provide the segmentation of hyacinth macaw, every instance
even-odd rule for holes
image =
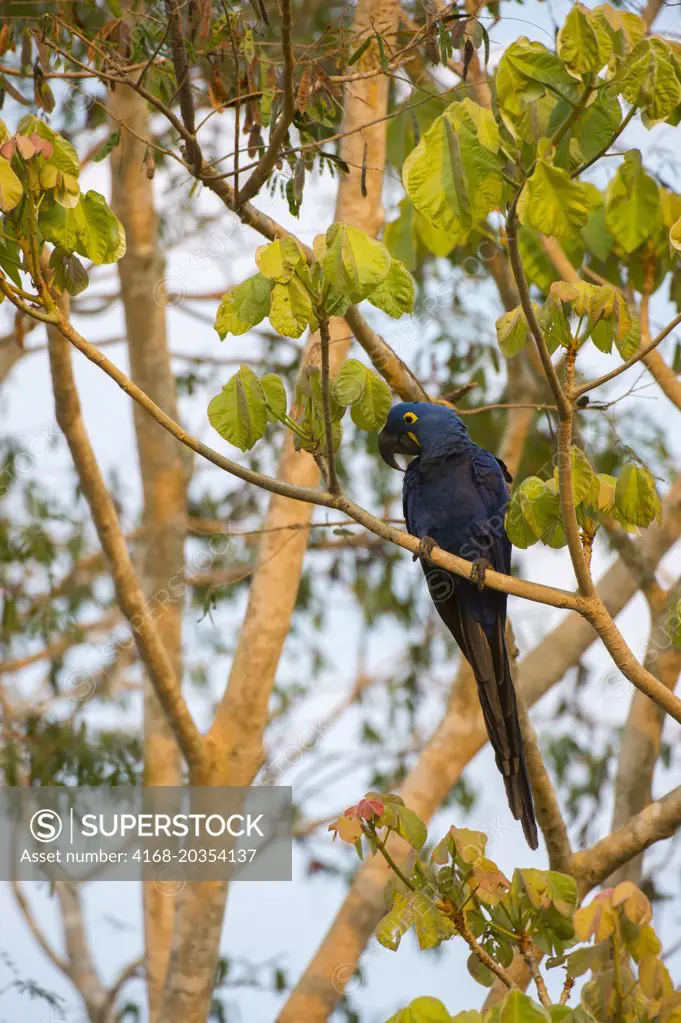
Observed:
[[[451,408],[423,402],[408,402],[393,407],[378,440],[381,457],[393,468],[400,469],[395,454],[414,456],[406,469],[403,486],[403,507],[408,532],[420,540],[418,555],[437,611],[473,669],[489,739],[494,750],[497,765],[503,776],[509,805],[514,817],[521,822],[526,839],[531,848],[537,848],[537,830],[523,749],[514,688],[505,640],[506,594],[483,586],[486,567],[510,574],[511,544],[504,529],[504,514],[509,498],[510,475],[505,465],[491,453],[472,442],[463,421]],[[474,563],[474,582],[429,564],[428,559],[434,545]]]

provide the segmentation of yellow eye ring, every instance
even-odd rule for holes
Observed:
[[[413,412],[407,411],[409,412],[404,413],[403,418],[405,422],[409,425],[411,425],[417,421],[418,417]]]

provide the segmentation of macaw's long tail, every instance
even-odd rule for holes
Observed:
[[[473,670],[488,736],[494,751],[497,765],[503,776],[509,805],[515,819],[521,821],[526,840],[532,849],[538,848],[538,838],[531,791],[524,755],[516,698],[504,637],[505,615],[501,606],[492,627],[485,630],[466,599],[470,596],[474,599],[482,595],[469,592],[470,584],[452,576],[454,586],[443,600],[441,581],[431,585],[432,573],[425,573],[439,614],[453,635]],[[440,586],[437,596],[434,588]]]

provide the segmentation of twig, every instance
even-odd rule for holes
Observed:
[[[540,971],[536,956],[534,954],[531,939],[524,935],[520,942],[521,953],[534,981],[541,1004],[547,1008],[553,1004],[549,995],[545,981]]]
[[[642,360],[662,342],[675,328],[681,324],[681,312],[648,344],[640,348],[638,352],[623,363],[608,373],[575,389],[574,394],[576,398],[612,380]],[[644,305],[642,300],[642,310]]]
[[[291,36],[292,30],[292,15],[291,0],[280,0],[281,14],[281,38],[284,63],[283,98],[283,107],[276,124],[271,131],[268,147],[242,188],[238,198],[237,209],[255,196],[266,181],[280,155],[280,150],[295,115],[294,74],[294,59]]]

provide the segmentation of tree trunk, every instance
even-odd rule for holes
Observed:
[[[127,255],[117,264],[127,333],[131,377],[164,411],[178,419],[175,384],[167,345],[163,285],[164,262],[159,248],[152,184],[144,170],[145,145],[123,127],[120,146],[112,158],[112,207],[126,229]],[[171,660],[176,677],[182,680],[182,645],[184,546],[186,526],[186,454],[179,443],[134,403],[133,412],[143,494],[143,586],[161,638]],[[143,885],[147,985],[150,1020],[157,1020],[167,968],[176,902],[150,883]],[[182,763],[177,743],[151,685],[146,680],[144,698],[144,783],[151,786],[182,784]],[[150,127],[146,102],[130,89],[120,86],[111,94],[111,111],[138,136],[149,137]]]
[[[267,721],[269,701],[297,597],[313,507],[276,496],[270,499],[258,556],[259,567],[253,575],[247,608],[225,692],[208,738],[220,753],[213,784],[248,784],[259,770],[264,758],[263,737]],[[173,944],[172,963],[164,996],[162,1016],[164,1023],[205,1023],[218,959],[225,898],[225,886],[188,885],[178,903],[178,923]],[[335,217],[375,235],[383,225],[382,191],[385,162],[387,121],[356,132],[361,125],[387,113],[389,81],[384,75],[347,84],[344,111],[344,131],[354,131],[342,140],[340,154],[351,170],[340,182]],[[355,15],[352,48],[376,29],[389,41],[397,32],[399,8],[395,0],[360,0]],[[319,479],[318,467],[309,453],[295,451],[291,438],[286,438],[276,477],[302,486],[315,486]],[[338,373],[352,342],[345,321],[331,320],[331,374]],[[319,361],[319,338],[312,336],[306,345],[304,360]],[[365,180],[366,198],[362,194],[362,164],[366,166]]]

